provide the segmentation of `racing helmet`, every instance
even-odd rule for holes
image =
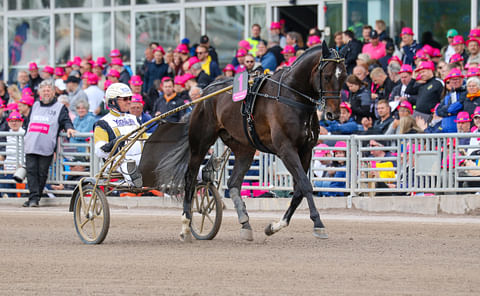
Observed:
[[[105,95],[105,102],[108,107],[108,108],[112,108],[116,109],[120,112],[120,109],[117,103],[117,98],[120,97],[131,97],[133,94],[129,86],[123,83],[112,83],[107,89]]]

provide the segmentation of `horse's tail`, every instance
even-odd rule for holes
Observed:
[[[184,125],[183,133],[174,147],[161,158],[155,170],[156,178],[156,187],[163,192],[172,195],[179,195],[184,192],[185,178],[190,156],[190,150],[188,133],[190,122],[190,116],[186,116],[182,119],[188,123]]]

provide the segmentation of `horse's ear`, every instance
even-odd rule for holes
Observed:
[[[329,50],[329,49],[325,41],[325,39],[322,43],[322,56],[324,57],[328,57],[330,53]]]

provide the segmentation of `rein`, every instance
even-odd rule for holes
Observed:
[[[326,100],[333,99],[341,99],[341,91],[329,91],[323,90],[322,81],[320,81],[320,87],[319,92],[320,96],[320,100],[317,100],[287,85],[282,83],[284,74],[289,71],[292,67],[285,67],[285,70],[281,72],[280,80],[278,81],[272,79],[271,76],[266,76],[265,79],[269,81],[278,85],[278,91],[276,96],[260,93],[256,90],[252,93],[256,96],[261,96],[266,98],[275,100],[283,103],[303,110],[310,111],[314,111],[316,108],[316,106],[320,106],[321,111],[325,108]],[[321,80],[323,76],[323,70],[328,62],[334,62],[338,64],[344,61],[344,58],[340,57],[337,51],[333,50],[332,49],[331,54],[333,52],[335,56],[334,58],[321,58],[319,62],[318,70],[320,71]],[[312,104],[307,104],[289,99],[289,98],[281,96],[280,94],[282,87],[302,97],[310,102]]]

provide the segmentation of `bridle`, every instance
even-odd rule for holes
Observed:
[[[337,91],[333,91],[323,90],[323,80],[322,82],[323,75],[323,71],[328,62],[334,62],[337,64],[344,62],[345,59],[341,57],[337,51],[333,49],[330,49],[330,55],[327,59],[322,56],[319,62],[318,69],[320,77],[320,85],[319,89],[320,99],[318,105],[320,105],[320,109],[323,110],[326,104],[326,100],[333,99],[341,99],[341,90]]]

